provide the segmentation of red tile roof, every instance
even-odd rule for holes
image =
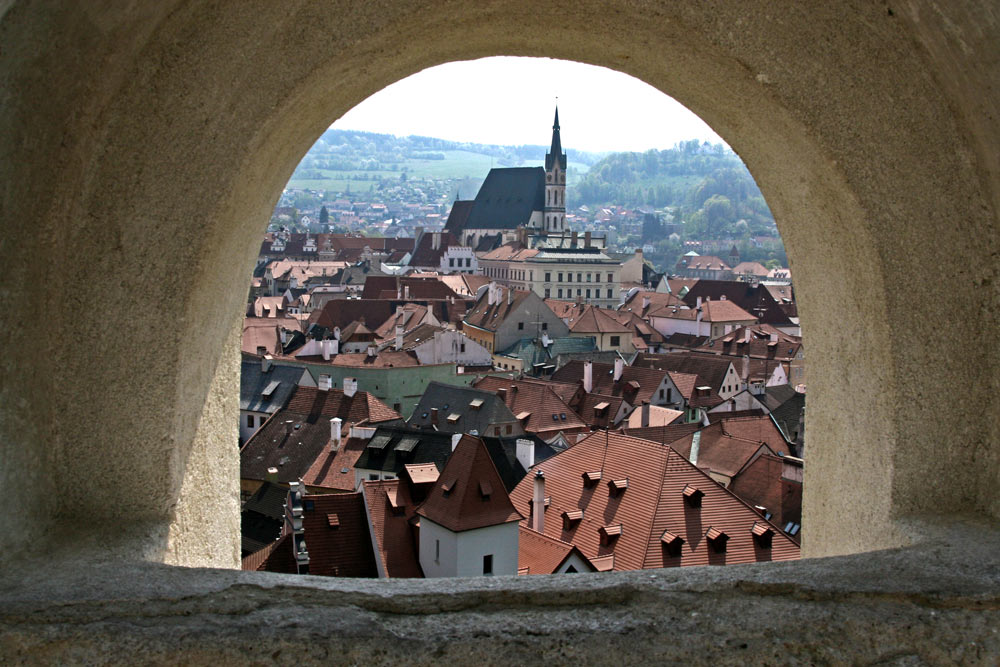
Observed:
[[[593,362],[592,374],[593,382],[592,392],[610,396],[621,397],[634,407],[644,401],[650,401],[666,375],[666,371],[625,365],[620,381],[615,383],[613,376],[614,364]],[[581,360],[572,360],[554,373],[551,379],[558,382],[577,383],[583,381],[585,361]],[[638,382],[638,392],[629,387],[629,382]]]
[[[463,435],[442,471],[438,481],[429,493],[427,499],[417,508],[416,513],[454,532],[460,532],[520,520],[524,518],[513,506],[504,488],[503,482],[482,440],[471,435]],[[481,482],[486,482],[492,490],[485,497],[481,488]]]
[[[535,531],[522,524],[519,529],[518,574],[551,574],[556,572],[574,552],[585,562],[589,562],[583,554],[574,545]]]
[[[574,432],[585,429],[587,425],[573,409],[547,384],[536,382],[525,382],[493,376],[485,376],[472,385],[477,389],[499,393],[499,389],[505,390],[505,403],[514,415],[528,414],[526,421],[522,418],[522,426],[526,432],[540,434],[554,434],[558,432]]]
[[[757,318],[730,300],[711,300],[702,302],[700,309],[701,313],[701,320],[705,322],[756,322]],[[657,309],[651,309],[648,315],[652,317],[659,317],[680,320],[695,321],[698,317],[699,308],[682,308],[671,306],[665,306]]]
[[[576,303],[551,299],[546,299],[545,302],[556,315],[565,321],[571,332],[580,334],[585,333],[630,333],[631,329],[622,324],[609,313],[613,312],[588,304]]]
[[[546,483],[545,493],[551,500],[545,516],[544,532],[547,536],[574,544],[599,568],[626,570],[669,566],[741,563],[799,558],[799,547],[778,531],[769,550],[756,545],[750,531],[761,516],[669,447],[615,433],[598,432],[534,467],[544,472]],[[589,471],[601,471],[603,480],[628,479],[628,489],[612,497],[606,484],[600,483],[585,488],[581,475]],[[533,491],[533,480],[529,475],[511,492],[511,500],[518,509],[528,512]],[[704,535],[711,527],[730,535],[727,552],[719,554],[709,549]],[[677,557],[670,556],[662,541],[663,532],[671,532],[685,540]],[[701,508],[689,507],[684,501],[682,490],[690,484],[704,493]],[[601,545],[601,528],[621,524],[621,535]],[[561,518],[563,511],[583,510],[583,518],[566,529]]]
[[[801,523],[802,484],[796,481],[782,479],[784,464],[780,457],[765,454],[759,457],[749,465],[734,479],[729,488],[735,494],[750,505],[763,507],[772,515],[770,522],[780,527],[789,522]]]
[[[380,564],[385,575],[390,578],[422,578],[423,574],[417,554],[415,529],[411,520],[414,515],[414,506],[409,494],[407,484],[399,480],[385,480],[383,481],[365,481],[363,488],[372,531]]]
[[[360,438],[346,438],[338,451],[334,452],[328,445],[315,460],[301,480],[309,487],[318,487],[348,491],[355,491],[355,466],[366,446],[368,440]]]
[[[305,495],[303,501],[303,524],[305,541],[309,555],[309,574],[324,576],[359,577],[375,577],[377,573],[363,500],[360,492],[324,495]],[[285,534],[263,559],[255,568],[260,571],[297,573],[291,534]],[[331,521],[330,514],[336,515],[336,521]]]
[[[724,420],[703,428],[699,432],[699,448],[696,464],[699,468],[732,479],[759,455],[766,454],[776,454],[777,450],[768,443],[782,449],[788,449],[776,428],[769,428],[765,423],[774,425],[767,416],[763,418],[742,418],[734,420]],[[690,458],[694,433],[673,442],[671,446],[680,454],[686,458]],[[740,433],[744,437],[733,435],[733,431]]]
[[[504,322],[507,316],[518,310],[522,302],[533,293],[525,290],[515,290],[505,287],[497,287],[500,294],[499,302],[491,306],[488,302],[488,291],[484,293],[471,310],[466,313],[464,322],[475,327],[489,331],[496,331],[500,324]],[[512,291],[513,298],[508,297]]]
[[[345,422],[342,428],[347,429],[349,424],[355,424],[364,420],[373,423],[403,419],[400,415],[376,397],[364,391],[357,391],[353,397],[347,397],[341,389],[322,391],[317,388],[298,386],[286,407],[287,411],[316,417],[321,416],[329,418],[339,417]]]

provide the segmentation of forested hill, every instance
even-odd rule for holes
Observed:
[[[711,145],[692,140],[667,150],[650,150],[643,153],[614,153],[595,163],[571,191],[571,205],[600,206],[610,204],[630,206],[674,207],[686,223],[686,232],[705,238],[734,238],[773,233],[775,229],[773,217],[752,177],[737,155],[721,144]]]

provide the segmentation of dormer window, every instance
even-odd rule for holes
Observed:
[[[681,548],[686,541],[678,535],[668,531],[665,531],[661,536],[661,544],[669,557],[677,557],[681,555]]]
[[[442,486],[443,496],[448,497],[454,489],[456,484],[457,479],[452,479],[443,483]]]
[[[562,513],[563,525],[564,530],[569,530],[576,526],[583,518],[583,510],[578,509],[571,511],[565,511]]]
[[[609,493],[609,497],[615,498],[623,494],[628,487],[628,477],[622,479],[612,480],[608,481]]]
[[[600,471],[595,471],[593,472],[587,472],[583,473],[583,482],[585,488],[592,488],[600,481],[602,474]]]
[[[686,505],[693,508],[700,508],[702,504],[702,499],[704,495],[704,492],[689,484],[684,487],[683,495]]]
[[[491,495],[493,490],[491,484],[486,480],[482,480],[479,484],[479,489],[481,497],[485,500],[489,499]]]
[[[729,537],[726,533],[717,529],[710,527],[705,535],[711,549],[716,553],[726,553],[726,547]]]
[[[764,549],[770,549],[772,545],[772,539],[775,531],[769,527],[768,524],[761,522],[755,522],[751,530],[754,540],[757,546]]]
[[[338,528],[340,524],[339,518],[338,514],[334,513],[328,513],[327,516],[328,527],[333,528]]]
[[[601,526],[599,529],[600,538],[602,546],[607,546],[615,542],[623,533],[623,525],[620,523],[606,526]]]

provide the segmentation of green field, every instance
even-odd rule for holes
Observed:
[[[349,186],[352,192],[367,192],[370,185],[377,182],[379,176],[389,180],[398,180],[404,168],[408,179],[440,179],[444,180],[470,178],[480,180],[484,179],[491,167],[503,167],[495,159],[483,154],[459,150],[439,151],[445,155],[445,160],[408,159],[399,164],[399,170],[357,171],[319,170],[328,179],[302,179],[293,177],[285,187],[292,189],[326,190],[342,192]],[[570,161],[569,166],[576,169],[580,174],[587,172],[587,165]],[[354,175],[366,175],[369,180],[352,180]],[[528,163],[522,166],[542,166]]]

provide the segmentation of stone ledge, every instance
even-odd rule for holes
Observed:
[[[475,662],[490,664],[579,661],[584,663],[663,662],[742,664],[750,662],[913,662],[995,664],[1000,655],[1000,530],[989,522],[971,519],[951,526],[932,524],[928,539],[917,546],[868,554],[765,565],[676,569],[590,575],[401,581],[329,579],[176,567],[105,559],[63,568],[13,567],[1,576],[0,655],[10,661],[29,663],[102,663],[141,659],[150,662],[406,663]]]

